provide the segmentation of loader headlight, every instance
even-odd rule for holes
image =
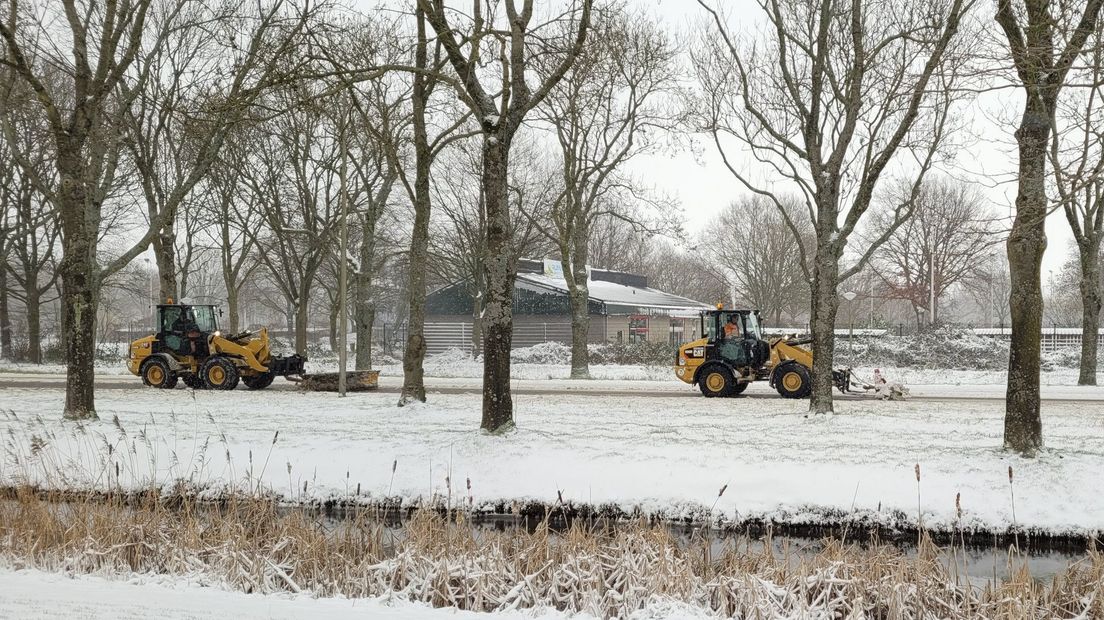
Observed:
[[[217,330],[213,332],[213,335],[217,337],[221,336],[221,334],[220,330]]]

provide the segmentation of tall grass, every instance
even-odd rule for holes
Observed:
[[[817,553],[772,552],[772,543],[755,546],[735,538],[722,545],[702,537],[681,540],[665,528],[638,523],[609,528],[574,526],[556,533],[545,520],[532,531],[519,528],[499,532],[471,527],[463,510],[447,518],[432,510],[417,511],[401,530],[388,528],[368,509],[356,509],[336,521],[244,494],[235,494],[216,504],[201,504],[191,495],[170,496],[158,491],[135,495],[64,496],[23,487],[11,489],[0,502],[0,563],[80,573],[189,576],[224,588],[257,593],[295,592],[319,596],[372,597],[385,595],[442,606],[484,611],[548,606],[603,617],[624,617],[658,599],[673,600],[728,616],[758,618],[1104,618],[1104,557],[1095,550],[1047,583],[1034,580],[1021,568],[1008,579],[978,585],[962,581],[927,538],[913,557],[885,545],[866,549],[830,541]]]

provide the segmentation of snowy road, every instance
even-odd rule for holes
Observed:
[[[885,523],[916,519],[918,501],[914,465],[922,465],[921,500],[925,525],[951,527],[956,493],[961,493],[964,526],[1004,529],[1013,523],[1007,467],[1015,468],[1015,509],[1018,525],[1068,533],[1104,530],[1104,418],[1100,404],[1051,401],[1042,406],[1046,452],[1032,460],[1002,453],[1003,408],[999,402],[840,401],[837,416],[805,416],[805,402],[778,399],[706,399],[637,394],[610,396],[576,392],[549,395],[518,393],[515,399],[518,430],[502,438],[479,433],[480,397],[473,394],[439,395],[424,405],[396,408],[394,394],[366,393],[339,400],[336,394],[284,392],[102,391],[97,399],[100,421],[81,425],[62,422],[63,390],[0,388],[0,482],[21,480],[80,487],[168,485],[178,478],[213,487],[254,488],[258,480],[291,500],[354,496],[359,487],[362,500],[396,495],[411,503],[433,498],[467,503],[466,479],[471,481],[471,501],[477,506],[528,500],[555,503],[560,492],[566,501],[644,510],[669,517],[723,515],[730,519],[760,516],[798,524],[851,513]]]
[[[653,381],[601,379],[579,381],[564,379],[514,379],[511,386],[516,393],[536,395],[584,394],[594,396],[631,396],[702,398],[697,388],[672,378]],[[925,384],[910,384],[911,399],[925,401],[946,401],[979,400],[1003,401],[1005,394],[1004,383],[970,384],[933,383]],[[1104,386],[1048,385],[1041,386],[1042,400],[1078,402],[1086,404],[1104,402]],[[64,375],[53,373],[3,372],[0,376],[0,390],[7,388],[27,388],[62,389],[65,381]],[[441,394],[481,394],[481,379],[476,377],[427,377],[425,381],[429,392]],[[137,376],[112,374],[101,374],[96,377],[97,388],[101,390],[148,390]],[[778,398],[777,393],[764,383],[754,384],[743,396],[747,398]],[[403,382],[400,376],[380,376],[380,391],[384,393],[398,393]],[[296,390],[295,384],[278,379],[269,390]],[[871,396],[864,394],[841,395],[837,391],[836,398],[842,400],[869,400]],[[186,390],[181,383],[177,391]]]

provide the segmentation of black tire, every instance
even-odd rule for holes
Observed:
[[[240,375],[236,367],[227,358],[220,356],[210,357],[201,367],[200,375],[207,389],[218,390],[233,390],[238,384],[240,380]]]
[[[731,396],[735,396],[743,393],[747,388],[750,382],[741,382],[737,381],[734,386]]]
[[[204,382],[198,374],[189,373],[182,376],[183,381],[187,387],[194,389],[205,389],[206,386]]]
[[[774,385],[779,394],[784,398],[799,399],[808,397],[811,393],[811,378],[807,368],[797,362],[788,362],[781,365],[776,369],[774,377]]]
[[[699,371],[698,380],[699,388],[704,396],[709,397],[725,397],[731,395],[735,389],[736,381],[732,373],[726,366],[714,363],[703,368]]]
[[[140,373],[144,384],[151,387],[162,389],[172,389],[176,387],[178,380],[177,374],[173,371],[165,360],[159,357],[154,357],[145,361],[141,366]]]
[[[257,375],[249,376],[242,376],[241,380],[249,390],[258,390],[266,388],[271,385],[275,377],[275,375],[269,372],[265,372]]]

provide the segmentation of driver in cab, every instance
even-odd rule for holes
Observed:
[[[741,334],[741,331],[739,323],[739,314],[732,314],[724,326],[724,338],[729,339],[740,338]]]

